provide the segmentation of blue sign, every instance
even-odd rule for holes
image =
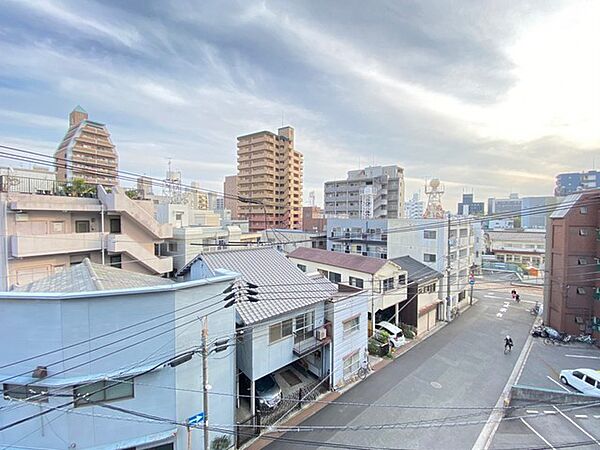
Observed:
[[[196,425],[196,424],[204,422],[205,414],[204,412],[201,412],[189,418],[188,419],[188,425]]]
[[[469,284],[474,285],[475,284],[475,280],[474,279],[470,279],[469,282]]]

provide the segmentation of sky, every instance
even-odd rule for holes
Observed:
[[[571,0],[489,1],[473,0],[451,1],[224,1],[160,0],[49,1],[0,0],[0,143],[52,154],[66,132],[68,113],[78,104],[88,111],[91,120],[107,123],[120,156],[120,169],[163,178],[169,157],[186,181],[197,180],[207,189],[223,191],[223,178],[236,172],[236,136],[262,130],[276,131],[283,123],[296,128],[296,148],[304,154],[304,199],[313,190],[321,203],[324,180],[345,178],[346,172],[362,166],[396,164],[404,168],[407,197],[423,188],[425,179],[439,177],[445,186],[444,207],[454,210],[461,192],[473,192],[479,201],[516,192],[522,195],[551,195],[556,173],[591,169],[600,151],[600,2]]]

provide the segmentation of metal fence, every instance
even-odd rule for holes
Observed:
[[[0,175],[0,192],[4,192],[25,193],[43,195],[69,196],[76,197],[96,197],[96,185],[79,182],[59,182],[53,179],[33,178],[5,175]]]
[[[251,416],[243,421],[237,422],[236,429],[236,448],[240,447],[244,444],[248,442],[260,434],[260,428],[256,426],[253,426],[254,416]]]

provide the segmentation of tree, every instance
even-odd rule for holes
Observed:
[[[66,190],[67,194],[71,196],[82,197],[88,197],[95,193],[95,187],[85,182],[84,178],[73,178],[73,180],[67,185]]]
[[[212,440],[211,446],[211,450],[225,450],[230,448],[231,446],[231,440],[229,436],[225,435],[220,435],[222,436],[217,437]]]

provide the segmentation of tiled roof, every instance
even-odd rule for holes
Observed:
[[[288,254],[288,257],[324,264],[370,274],[375,274],[389,261],[384,259],[344,253],[324,250],[311,248],[300,247]]]
[[[156,276],[141,274],[100,264],[91,263],[86,257],[82,263],[71,267],[61,272],[23,286],[16,287],[12,290],[19,292],[58,293],[83,292],[125,289],[174,284],[172,280]]]
[[[581,193],[574,193],[576,194],[571,194],[565,197],[565,199],[558,205],[557,205],[555,209],[550,216],[550,218],[564,218],[571,209],[575,204],[575,203],[579,201],[582,195]]]
[[[443,274],[418,261],[408,255],[392,259],[392,261],[399,265],[403,269],[408,271],[408,281],[411,282],[422,283],[436,279],[443,278]]]
[[[504,241],[527,242],[536,242],[541,244],[545,243],[546,232],[529,232],[499,231],[487,231],[486,233],[491,241]]]
[[[283,254],[273,248],[267,247],[217,251],[200,254],[177,274],[185,273],[192,264],[203,261],[210,271],[214,272],[218,269],[225,269],[242,274],[242,280],[258,285],[258,302],[241,301],[236,306],[238,312],[245,325],[250,325],[296,310],[321,302],[331,297],[330,287],[312,280],[287,259]]]

